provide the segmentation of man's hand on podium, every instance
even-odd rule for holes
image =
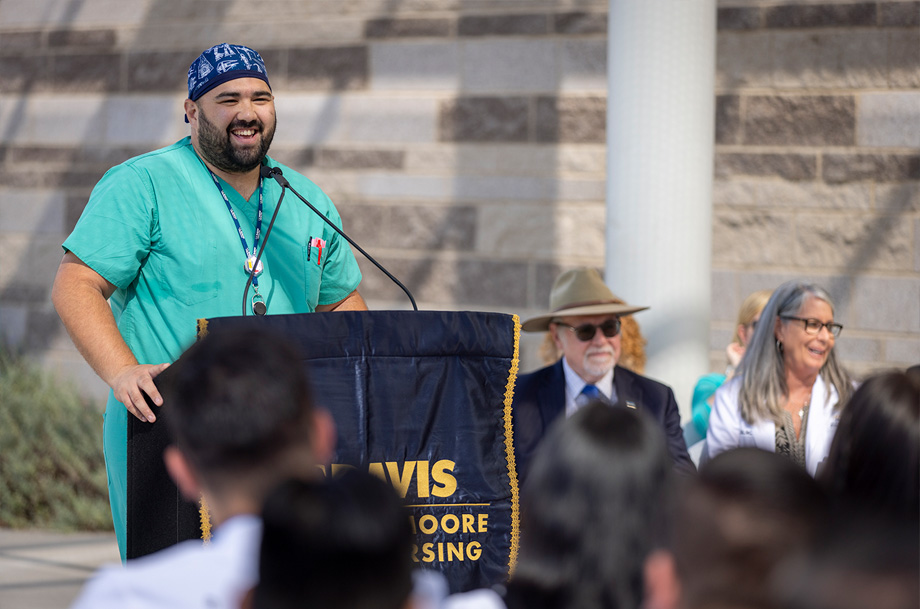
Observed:
[[[154,422],[157,418],[147,403],[145,396],[149,396],[151,402],[158,406],[162,406],[163,400],[153,380],[157,376],[170,366],[169,362],[155,365],[136,364],[126,367],[116,375],[112,382],[114,397],[122,403],[131,414],[143,421]]]

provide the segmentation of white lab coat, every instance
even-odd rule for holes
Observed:
[[[722,452],[738,447],[747,446],[775,452],[775,423],[771,420],[758,421],[752,425],[743,420],[740,411],[739,399],[742,377],[735,377],[716,390],[706,438],[708,458],[712,458]],[[838,415],[832,411],[839,399],[835,387],[826,384],[819,374],[813,387],[809,408],[805,441],[806,447],[806,470],[814,477],[820,463],[825,460],[838,425]]]

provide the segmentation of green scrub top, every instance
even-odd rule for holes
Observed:
[[[110,301],[119,330],[140,364],[172,363],[195,340],[197,319],[243,315],[243,292],[248,278],[244,266],[246,259],[238,230],[209,171],[186,138],[173,145],[129,160],[109,170],[96,186],[80,219],[63,246],[117,288]],[[281,205],[262,258],[263,270],[257,283],[270,315],[313,312],[317,305],[337,303],[356,289],[362,277],[349,244],[289,192]],[[127,410],[110,392],[105,418],[105,451],[111,505],[121,553],[125,557]],[[342,222],[331,200],[313,182],[267,157],[267,164],[281,167],[291,185],[340,228]],[[223,180],[219,181],[240,223],[248,247],[252,252],[260,189],[247,201]],[[275,180],[263,180],[262,240],[282,191]],[[244,314],[252,315],[250,300],[254,291],[250,287]]]

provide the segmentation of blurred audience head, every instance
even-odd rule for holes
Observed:
[[[772,608],[768,582],[773,570],[785,559],[808,545],[816,535],[827,511],[826,497],[819,485],[802,469],[789,460],[773,453],[753,448],[739,448],[718,455],[702,467],[697,478],[688,480],[678,491],[672,526],[672,549],[676,575],[680,585],[681,606],[691,609],[712,608]]]
[[[619,608],[626,609],[640,607],[643,590],[642,564],[662,533],[671,466],[662,430],[645,412],[594,402],[553,425],[537,451],[521,495],[521,543],[518,563],[509,585],[507,599],[509,607]]]
[[[813,546],[781,567],[773,578],[773,590],[779,609],[915,609],[920,606],[920,530],[916,518],[911,522],[859,516],[838,514]]]
[[[299,609],[303,607],[316,607],[326,609],[400,609],[407,606],[412,588],[412,533],[407,513],[392,487],[372,475],[354,470],[349,470],[340,476],[324,481],[292,480],[284,483],[269,495],[263,510],[263,534],[260,553],[259,582],[250,595],[251,609]]]
[[[920,369],[904,372],[894,371],[876,375],[863,382],[843,409],[829,454],[819,478],[825,485],[833,501],[843,508],[872,513],[882,513],[889,517],[920,518]]]
[[[197,501],[199,492],[208,492],[210,503],[222,503],[228,496],[251,498],[253,511],[257,513],[267,493],[287,477],[315,475],[317,462],[327,459],[334,442],[334,430],[329,414],[315,407],[301,354],[286,338],[264,328],[215,331],[207,335],[189,348],[165,373],[163,412],[174,443],[164,455],[169,470],[187,497]]]

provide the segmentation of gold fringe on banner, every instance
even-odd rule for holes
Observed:
[[[204,318],[199,318],[197,321],[197,334],[196,338],[199,340],[208,334],[208,320]]]
[[[519,486],[516,468],[516,461],[514,452],[513,433],[512,404],[516,379],[519,369],[519,354],[521,325],[519,316],[513,314],[512,318],[514,326],[514,340],[513,355],[506,388],[504,406],[505,450],[511,489],[512,510],[511,515],[511,540],[509,556],[509,576],[513,574],[519,549],[520,510],[519,503]]]
[[[200,509],[201,537],[206,545],[209,543],[212,535],[211,528],[211,524],[209,512],[206,500],[202,496],[200,500]],[[197,321],[197,340],[200,340],[208,334],[208,320],[200,317]]]
[[[209,544],[212,536],[210,516],[207,503],[203,495],[200,500],[200,518],[203,544]]]

